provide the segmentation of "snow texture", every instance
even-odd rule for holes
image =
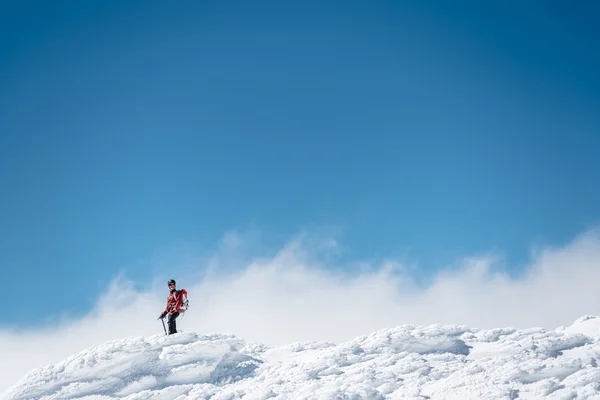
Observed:
[[[538,328],[520,330],[509,328],[486,330],[472,329],[466,326],[436,325],[421,327],[405,325],[380,331],[340,344],[313,342],[300,342],[272,348],[256,343],[248,343],[232,335],[183,333],[170,336],[136,337],[105,343],[72,356],[59,363],[34,370],[3,395],[6,400],[52,400],[65,399],[98,400],[125,399],[129,400],[234,399],[537,399],[600,399],[600,318],[588,316],[578,319],[572,326],[549,330]]]

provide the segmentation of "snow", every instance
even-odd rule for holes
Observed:
[[[105,400],[120,399],[134,400],[229,399],[528,399],[600,399],[600,317],[584,316],[569,326],[551,330],[539,328],[524,329],[504,328],[485,330],[453,325],[410,326],[404,325],[379,331],[339,344],[320,342],[299,342],[277,347],[248,342],[230,334],[201,334],[185,332],[170,336],[133,337],[101,344],[74,355],[55,365],[48,365],[32,371],[3,395],[6,400],[57,399]]]

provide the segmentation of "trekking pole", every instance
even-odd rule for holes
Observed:
[[[167,335],[167,333],[166,328],[164,322],[164,318],[161,318],[162,324],[163,324],[163,328],[165,332],[165,335]]]

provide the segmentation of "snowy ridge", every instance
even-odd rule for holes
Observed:
[[[465,326],[437,325],[418,327],[406,325],[380,331],[341,344],[305,342],[270,348],[261,344],[248,343],[232,335],[181,333],[169,337],[158,335],[146,338],[136,337],[105,343],[74,355],[57,364],[36,369],[3,395],[6,400],[55,399],[110,400],[115,399],[139,400],[222,399],[503,399],[600,399],[600,318],[587,316],[577,320],[573,325],[552,330],[537,328],[521,330],[509,328],[486,330],[472,329]]]

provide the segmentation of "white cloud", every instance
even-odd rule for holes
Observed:
[[[235,251],[250,254],[242,236],[230,234],[224,238],[223,248],[210,259],[206,275],[195,281],[176,276],[179,287],[185,287],[190,293],[191,310],[178,324],[185,331],[233,333],[242,338],[272,345],[299,340],[341,341],[379,329],[408,323],[415,324],[448,323],[484,328],[509,326],[518,327],[544,326],[549,328],[569,324],[583,314],[600,314],[600,234],[591,230],[563,247],[537,249],[525,274],[518,279],[512,279],[494,267],[497,260],[492,257],[478,257],[464,260],[438,274],[427,287],[417,287],[401,264],[394,260],[375,265],[366,264],[350,273],[333,264],[338,246],[332,239],[318,242],[304,238],[293,241],[270,257],[246,259]],[[94,310],[81,319],[64,318],[53,326],[25,331],[0,330],[0,393],[33,368],[46,363],[53,363],[86,347],[131,335],[150,335],[162,332],[162,325],[156,318],[164,306],[167,290],[165,282],[160,281],[147,291],[136,291],[126,279],[118,278],[98,301]]]

